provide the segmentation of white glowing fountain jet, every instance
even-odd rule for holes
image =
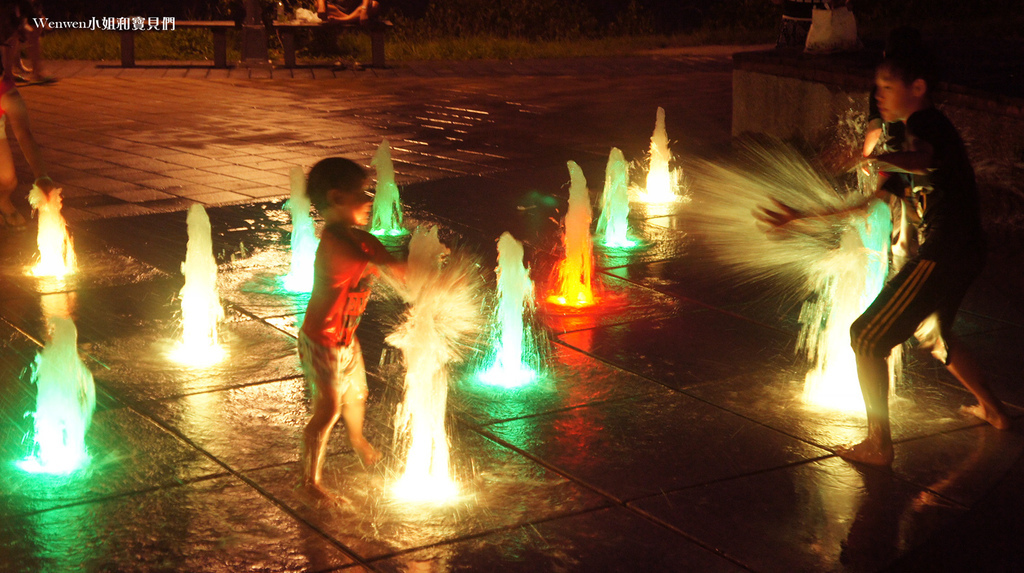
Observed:
[[[386,340],[402,351],[406,368],[404,398],[395,415],[395,446],[405,453],[404,469],[394,488],[396,497],[410,501],[444,501],[458,494],[458,486],[451,474],[449,444],[445,423],[445,415],[451,364],[465,356],[472,338],[482,328],[481,283],[477,266],[472,259],[458,252],[453,254],[439,242],[436,227],[427,232],[418,228],[411,239],[406,280],[402,295],[410,304],[403,322]]]
[[[629,204],[629,183],[628,164],[619,148],[612,147],[606,167],[605,182],[602,198],[602,206],[596,229],[596,233],[604,245],[609,247],[628,248],[636,245],[636,241],[629,237],[628,216],[630,211]]]
[[[665,112],[663,108],[657,107],[656,124],[651,138],[649,164],[646,180],[646,187],[638,192],[638,197],[642,202],[651,203],[664,203],[679,201],[682,178],[682,169],[670,169],[670,162],[672,158],[665,123]]]
[[[311,202],[307,194],[305,176],[301,168],[295,166],[290,173],[291,192],[289,200],[285,202],[284,207],[290,214],[292,223],[290,272],[283,278],[283,286],[291,292],[306,293],[311,291],[313,283],[315,253],[318,245],[314,224],[310,213]]]
[[[407,235],[408,231],[402,226],[403,218],[399,190],[395,180],[395,173],[391,155],[391,149],[387,139],[383,139],[370,163],[377,171],[377,179],[374,199],[372,207],[371,233],[378,236],[400,236]]]
[[[797,343],[813,364],[806,376],[803,397],[807,403],[838,410],[861,412],[864,406],[858,378],[855,356],[850,347],[849,326],[871,303],[884,285],[889,269],[889,249],[892,226],[889,206],[879,201],[870,205],[867,218],[854,218],[842,233],[839,246],[820,262],[810,275],[816,297],[804,303],[800,313],[801,331]]]
[[[61,189],[54,188],[48,193],[34,185],[28,196],[29,203],[38,214],[38,229],[37,242],[40,260],[32,269],[32,275],[39,276],[63,277],[78,270],[72,241],[68,233],[66,223],[61,213],[62,205]]]
[[[567,212],[564,221],[564,231],[563,242],[565,255],[556,268],[557,274],[554,286],[547,298],[548,302],[559,305],[577,307],[592,306],[595,301],[592,280],[594,262],[590,226],[592,219],[592,212],[586,180],[579,166],[573,161],[568,161],[568,167],[570,174],[570,193]]]
[[[182,340],[172,357],[180,363],[198,367],[209,366],[221,360],[225,352],[218,342],[218,324],[225,317],[217,289],[217,264],[213,254],[211,222],[202,204],[192,204],[187,215],[188,238],[186,258],[181,268],[186,281],[180,292],[182,320]]]
[[[773,199],[806,213],[840,209],[864,200],[858,189],[838,190],[838,183],[824,176],[795,150],[780,143],[769,145],[749,143],[740,146],[741,168],[694,161],[690,168],[696,182],[698,203],[694,211],[700,213],[692,222],[727,272],[743,280],[762,280],[770,282],[781,296],[810,297],[801,314],[800,347],[813,363],[805,381],[804,397],[809,404],[856,413],[864,412],[849,335],[850,323],[867,307],[884,282],[888,259],[885,247],[889,238],[888,207],[880,204],[871,206],[869,218],[857,214],[837,223],[808,219],[791,223],[786,228],[770,233],[755,221],[752,213],[760,207],[771,207]]]
[[[492,316],[490,349],[484,363],[486,367],[477,377],[486,385],[514,388],[525,385],[537,379],[540,368],[540,355],[536,338],[526,321],[534,310],[534,284],[530,278],[529,269],[523,264],[524,252],[522,244],[506,231],[498,240],[497,296],[498,300]]]
[[[37,388],[36,411],[30,415],[34,418],[34,443],[31,455],[17,463],[20,468],[30,473],[68,474],[88,465],[90,458],[85,445],[85,435],[90,425],[95,406],[95,387],[93,377],[78,355],[76,327],[70,318],[55,317],[50,319],[51,338],[35,359],[32,378]]]

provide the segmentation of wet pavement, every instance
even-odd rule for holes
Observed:
[[[65,282],[24,276],[34,254],[34,233],[2,232],[0,395],[0,571],[967,571],[1013,571],[1023,555],[1024,436],[1018,427],[1002,433],[957,412],[971,396],[929,358],[913,351],[893,405],[896,462],[891,469],[857,467],[833,456],[834,447],[862,436],[864,417],[807,407],[800,398],[805,364],[795,353],[797,308],[758,285],[739,285],[722,276],[686,223],[688,203],[634,211],[630,225],[646,246],[626,253],[597,249],[602,304],[595,310],[565,312],[542,304],[536,320],[545,340],[545,377],[516,391],[481,386],[458,375],[448,397],[453,469],[463,493],[447,505],[409,504],[394,500],[387,489],[401,465],[391,447],[402,375],[383,344],[402,306],[381,294],[371,302],[359,332],[370,373],[366,433],[386,455],[376,467],[363,469],[338,428],[332,435],[325,482],[352,501],[350,507],[320,508],[298,489],[298,452],[310,405],[295,351],[295,334],[306,300],[275,288],[287,268],[289,222],[282,208],[291,167],[307,169],[322,156],[344,155],[367,165],[382,137],[390,140],[409,222],[440,225],[443,235],[493,267],[494,241],[506,229],[522,240],[541,292],[557,255],[557,223],[567,198],[567,159],[580,163],[593,191],[603,183],[604,161],[613,145],[635,160],[645,152],[658,105],[664,107],[675,153],[709,158],[729,155],[731,65],[727,49],[694,49],[640,57],[542,61],[416,64],[387,70],[225,70],[157,64],[130,70],[76,62],[54,63],[57,85],[22,89],[53,177],[65,187],[65,208],[82,270]],[[86,471],[66,477],[27,475],[12,464],[26,454],[35,392],[26,373],[45,335],[45,317],[70,310],[79,330],[79,348],[96,379],[98,407],[86,441],[94,459]],[[1022,413],[1020,341],[1024,338],[1019,252],[996,249],[985,274],[969,295],[956,329],[978,352],[997,392]],[[209,208],[226,316],[220,333],[229,359],[206,369],[179,367],[165,357],[180,329],[177,297],[187,238],[184,208],[195,201]],[[16,151],[20,180],[28,180],[27,168]]]

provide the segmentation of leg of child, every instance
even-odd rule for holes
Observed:
[[[356,367],[351,375],[352,379],[342,398],[342,413],[350,442],[354,450],[360,457],[364,465],[368,467],[373,465],[380,460],[381,454],[364,438],[363,429],[367,391],[365,380],[365,371],[361,351],[357,346]]]
[[[26,220],[17,210],[11,200],[11,196],[17,186],[17,180],[12,153],[4,135],[0,139],[0,215],[7,226],[20,229],[26,227]],[[5,121],[0,120],[0,129],[4,128]]]
[[[885,358],[857,355],[858,374],[866,407],[868,423],[868,435],[864,441],[853,446],[837,448],[836,453],[844,459],[855,462],[886,466],[892,463],[894,455],[891,434],[888,403],[888,386],[889,372]]]
[[[334,384],[324,384],[317,378],[313,408],[313,414],[305,428],[302,458],[304,487],[313,495],[320,498],[335,501],[336,497],[326,490],[321,483],[323,465],[326,454],[329,435],[341,414],[341,396],[338,389]]]
[[[943,335],[949,352],[947,368],[960,382],[967,389],[973,394],[978,401],[978,405],[962,407],[962,410],[983,420],[1001,430],[1009,429],[1011,421],[1002,403],[992,392],[985,381],[972,356],[956,337],[947,334]]]

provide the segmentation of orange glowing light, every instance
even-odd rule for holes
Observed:
[[[49,194],[38,187],[34,186],[29,193],[29,202],[38,215],[38,227],[37,244],[39,251],[39,261],[32,269],[32,275],[39,277],[43,276],[62,277],[77,271],[77,264],[72,241],[68,233],[65,221],[61,213],[62,201],[60,189],[52,189]]]
[[[552,303],[566,306],[581,307],[593,305],[595,301],[592,285],[593,265],[593,250],[590,232],[592,214],[586,180],[579,166],[571,160],[568,164],[571,178],[569,204],[564,223],[563,243],[566,257],[559,263],[557,270],[556,286],[547,300]]]

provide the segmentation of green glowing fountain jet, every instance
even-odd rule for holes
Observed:
[[[534,286],[529,275],[529,270],[523,263],[524,252],[522,244],[506,231],[498,240],[498,256],[497,285],[498,301],[493,314],[491,329],[492,347],[484,363],[486,367],[478,376],[479,380],[488,385],[509,388],[519,387],[537,380],[540,367],[540,356],[537,341],[526,320],[535,308]]]
[[[628,236],[629,194],[629,187],[628,164],[619,148],[612,147],[606,167],[606,174],[604,190],[602,196],[602,208],[596,231],[603,245],[610,247],[625,248],[636,246],[636,242]]]
[[[32,378],[37,387],[36,411],[30,414],[34,419],[34,443],[31,455],[16,464],[26,472],[66,475],[87,465],[90,459],[84,441],[95,407],[95,389],[93,377],[79,357],[77,349],[77,331],[72,319],[55,317],[50,320],[52,335],[50,340],[35,359]]]
[[[289,200],[284,203],[284,207],[290,214],[292,223],[290,272],[281,280],[283,285],[289,292],[306,293],[312,291],[315,253],[318,246],[313,220],[310,213],[311,203],[306,191],[305,177],[301,168],[296,167],[291,170],[291,194]]]
[[[403,236],[409,233],[402,225],[403,219],[399,191],[395,179],[394,167],[391,157],[391,150],[388,140],[384,139],[378,148],[370,164],[377,170],[377,179],[372,210],[371,233],[378,236]]]

